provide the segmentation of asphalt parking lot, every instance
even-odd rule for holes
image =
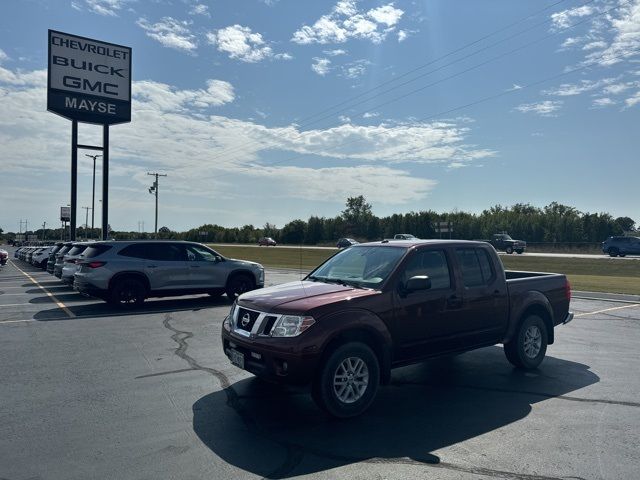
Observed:
[[[574,298],[571,309],[577,314],[573,322],[556,330],[556,343],[549,347],[545,361],[537,371],[525,373],[512,369],[499,345],[394,371],[391,385],[382,388],[372,408],[364,416],[346,421],[332,420],[319,411],[305,391],[268,385],[229,364],[220,344],[220,326],[231,305],[226,299],[201,296],[151,300],[135,311],[125,312],[81,296],[49,274],[12,259],[0,272],[0,479],[144,479],[345,478],[354,479],[401,478],[628,479],[637,478],[640,465],[640,349],[640,303]],[[299,279],[298,273],[267,270],[267,286]]]

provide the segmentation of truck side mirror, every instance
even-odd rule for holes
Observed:
[[[425,275],[417,275],[419,276],[414,276],[409,279],[406,283],[404,287],[405,292],[408,293],[416,291],[427,290],[431,288],[431,281],[429,277]]]

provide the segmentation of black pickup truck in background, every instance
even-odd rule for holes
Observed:
[[[239,297],[223,323],[222,338],[224,350],[233,364],[268,380],[284,383],[309,383],[315,403],[335,417],[350,417],[363,413],[372,403],[380,384],[388,384],[393,368],[420,362],[435,356],[453,354],[502,343],[507,359],[518,368],[535,369],[542,362],[548,345],[554,343],[554,326],[570,322],[574,315],[569,310],[571,291],[567,278],[563,274],[505,271],[494,248],[484,242],[443,240],[386,240],[350,246],[331,257],[302,280],[246,293]]]
[[[503,251],[508,254],[512,254],[514,252],[521,254],[526,250],[526,242],[522,240],[515,240],[511,238],[511,236],[505,233],[500,234],[494,234],[490,240],[484,240],[489,243],[498,251]]]

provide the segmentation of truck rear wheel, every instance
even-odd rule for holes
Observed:
[[[546,353],[548,337],[546,326],[542,318],[536,315],[529,315],[521,323],[514,337],[508,342],[504,344],[504,351],[507,358],[515,367],[526,369],[535,369],[542,361]]]
[[[312,387],[312,396],[317,405],[331,415],[338,418],[347,418],[356,416],[361,414],[369,408],[375,398],[380,383],[380,369],[378,359],[370,347],[360,342],[351,342],[342,345],[335,349],[321,366],[320,371]]]
[[[508,254],[512,254],[513,252],[513,248],[511,246],[507,246],[509,247],[506,247],[505,252]]]

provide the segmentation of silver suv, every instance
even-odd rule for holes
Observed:
[[[225,293],[231,300],[243,293],[264,286],[264,267],[257,263],[226,258],[210,248],[198,243],[175,241],[105,241],[90,244],[78,261],[79,268],[74,277],[74,288],[82,294],[101,298],[110,303],[118,305],[142,304],[146,298],[204,293],[217,297]]]

